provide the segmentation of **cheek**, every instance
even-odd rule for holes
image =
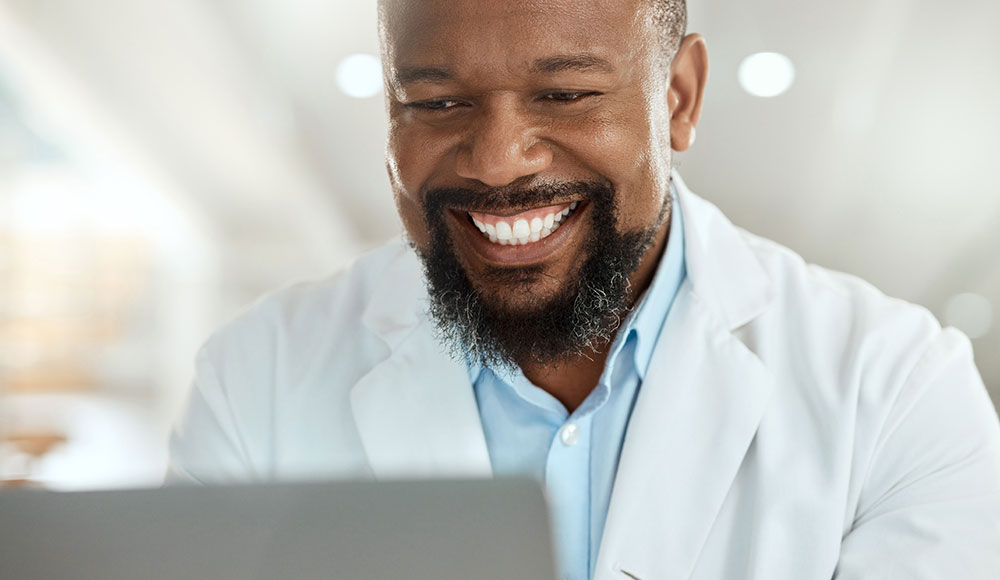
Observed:
[[[623,164],[628,163],[631,178],[620,186],[621,196],[619,203],[623,228],[630,230],[649,227],[654,224],[669,196],[671,157],[670,153],[668,123],[655,107],[635,111],[634,118],[627,120],[632,131],[627,135],[628,142],[621,145],[623,149],[629,147],[630,158],[621,160]]]
[[[420,197],[420,191],[438,167],[442,155],[440,141],[428,137],[425,133],[404,126],[398,123],[391,123],[386,150],[386,165],[395,200],[396,206],[404,227],[412,241],[422,250],[429,248],[429,234],[424,218],[423,202]]]
[[[670,164],[669,147],[663,148],[662,143],[669,143],[669,138],[659,133],[663,130],[643,107],[636,107],[613,116],[606,116],[576,127],[568,136],[567,143],[570,153],[580,159],[595,172],[611,181],[618,192],[619,226],[624,232],[647,226],[654,222],[669,192],[669,180]]]
[[[396,190],[394,194],[397,210],[405,230],[413,243],[422,251],[426,251],[429,247],[430,237],[424,220],[422,207],[416,200]]]
[[[417,195],[423,185],[427,183],[433,175],[447,166],[450,155],[452,137],[416,124],[392,123],[387,144],[387,161],[394,187],[400,188]]]

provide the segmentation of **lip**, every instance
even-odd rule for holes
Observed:
[[[449,212],[461,237],[465,238],[466,245],[484,262],[490,265],[500,267],[521,267],[535,265],[551,259],[568,248],[573,247],[572,239],[580,229],[579,225],[583,214],[589,211],[590,204],[585,201],[580,201],[578,206],[552,234],[535,242],[524,245],[500,245],[489,241],[471,221],[467,210],[450,209]]]

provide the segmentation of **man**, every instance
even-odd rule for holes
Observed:
[[[551,496],[560,566],[566,578],[818,579],[822,578],[993,579],[1000,575],[1000,429],[963,336],[940,327],[926,311],[885,297],[859,280],[803,264],[794,253],[734,228],[715,208],[689,191],[671,169],[671,153],[693,145],[709,65],[702,37],[686,35],[684,0],[382,0],[379,14],[389,117],[387,168],[410,244],[396,242],[361,259],[347,273],[271,295],[210,339],[200,353],[193,397],[172,442],[172,477],[206,483],[312,477],[404,477],[533,475],[544,482]]]

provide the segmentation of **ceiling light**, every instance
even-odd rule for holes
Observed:
[[[368,98],[379,94],[382,88],[382,73],[379,59],[369,54],[352,54],[341,61],[336,70],[336,79],[338,86],[344,93],[353,98]]]
[[[795,73],[794,66],[789,58],[782,54],[771,52],[761,52],[746,57],[739,66],[738,77],[741,86],[752,95],[760,97],[774,97],[787,91],[794,82]]]
[[[945,307],[945,320],[947,324],[955,327],[962,331],[972,339],[980,338],[990,332],[992,321],[992,305],[986,297],[975,293],[961,293],[950,298]]]

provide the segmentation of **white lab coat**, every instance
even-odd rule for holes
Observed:
[[[679,204],[685,220],[687,275],[666,322],[629,425],[595,572],[596,580],[807,580],[814,579],[997,580],[1000,576],[1000,429],[963,334],[940,326],[926,310],[883,295],[861,280],[808,265],[788,249],[735,228],[716,207],[691,193],[678,178]],[[446,356],[425,313],[426,295],[417,258],[406,244],[395,242],[360,259],[352,268],[325,281],[294,286],[265,298],[213,336],[199,352],[194,390],[171,442],[171,478],[206,483],[280,479],[490,476],[491,467],[474,396],[464,365]]]

